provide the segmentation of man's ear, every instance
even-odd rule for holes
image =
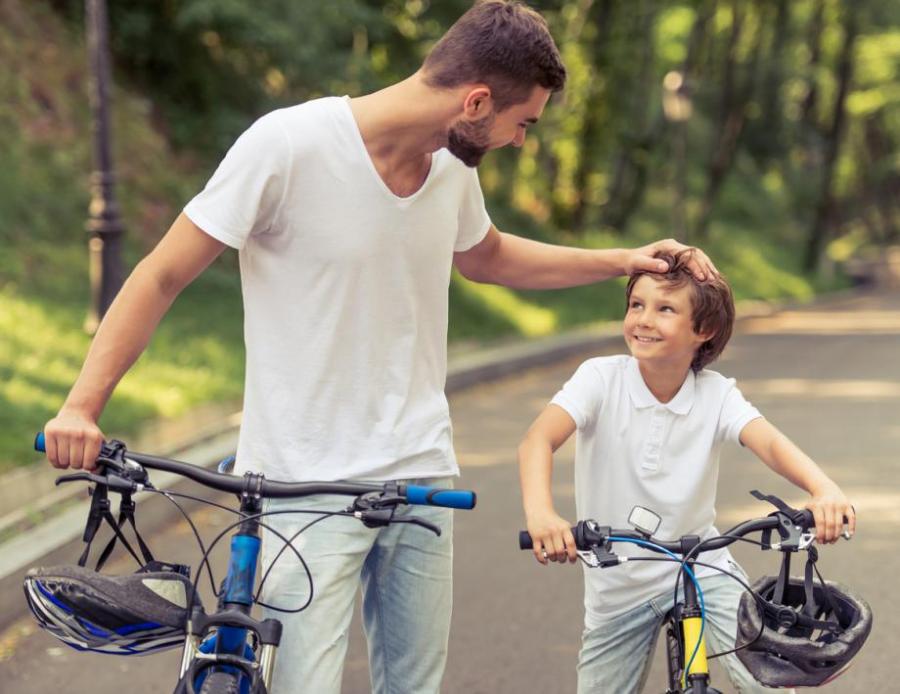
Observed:
[[[470,89],[465,98],[463,105],[463,117],[469,120],[479,120],[489,115],[494,110],[494,105],[490,88],[486,85],[482,84],[477,84]]]

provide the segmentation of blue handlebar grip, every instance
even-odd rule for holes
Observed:
[[[411,504],[437,506],[469,510],[474,508],[476,504],[476,495],[473,491],[445,489],[426,486],[406,485],[406,501]]]
[[[35,437],[34,444],[34,450],[41,452],[46,452],[45,436],[43,432],[38,432]]]

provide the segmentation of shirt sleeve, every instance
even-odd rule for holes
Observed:
[[[486,210],[482,191],[476,168],[466,170],[467,177],[462,196],[458,219],[458,231],[454,252],[463,252],[475,246],[486,236],[491,224],[490,218]]]
[[[212,176],[203,190],[186,205],[184,212],[195,224],[211,236],[231,247],[241,249],[251,234],[267,231],[276,218],[287,184],[290,154],[288,136],[278,119],[276,111],[259,119],[237,139]]]
[[[733,379],[728,379],[728,384],[721,410],[717,435],[720,440],[724,440],[740,444],[740,434],[744,427],[751,421],[762,416],[758,410],[744,398],[741,392],[737,387]]]
[[[595,419],[600,410],[606,388],[601,370],[597,369],[589,360],[581,365],[558,393],[552,398],[551,403],[563,408],[572,418],[578,429],[582,429]]]

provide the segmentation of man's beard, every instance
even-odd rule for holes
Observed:
[[[490,148],[490,132],[495,120],[495,114],[491,113],[490,115],[475,122],[460,121],[451,127],[448,133],[448,140],[447,149],[467,166],[475,168]]]

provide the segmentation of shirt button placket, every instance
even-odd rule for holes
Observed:
[[[654,472],[659,470],[660,465],[661,449],[663,434],[665,423],[665,408],[656,406],[652,412],[648,435],[644,451],[644,455],[642,463],[642,468],[646,470]]]

